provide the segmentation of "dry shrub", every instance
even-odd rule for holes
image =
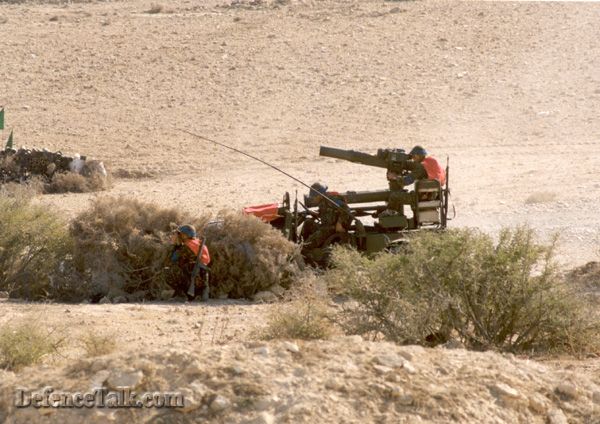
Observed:
[[[86,297],[97,298],[106,295],[112,297],[140,291],[144,291],[147,298],[158,298],[162,290],[168,288],[167,282],[168,274],[164,269],[169,249],[168,237],[173,225],[184,220],[184,215],[174,209],[161,209],[155,205],[131,199],[106,197],[95,200],[90,209],[77,216],[71,224],[71,233],[75,241],[74,263],[77,270],[82,273],[89,282],[89,292]]]
[[[83,166],[81,175],[68,170],[69,158],[63,156],[59,153],[18,151],[15,155],[2,156],[4,152],[0,150],[0,188],[4,185],[12,185],[16,184],[27,185],[36,189],[38,193],[59,193],[74,192],[79,193],[105,190],[111,187],[111,179],[102,162],[95,160],[87,160]],[[54,172],[49,170],[52,165]]]
[[[58,347],[62,344],[62,340],[59,340],[50,333],[42,330],[38,326],[33,323],[22,323],[14,326],[6,325],[0,329],[0,367],[18,371],[22,368],[40,362],[42,358],[57,351]]]
[[[289,288],[292,282],[298,277],[302,264],[301,256],[297,246],[284,238],[280,232],[253,216],[248,216],[231,212],[221,212],[217,218],[217,223],[206,227],[205,232],[212,259],[211,268],[212,289],[221,294],[225,294],[233,298],[249,298],[259,291],[268,290],[272,285],[278,284],[285,288]]]
[[[327,307],[322,301],[315,299],[300,299],[277,307],[269,314],[267,327],[263,330],[261,336],[266,339],[301,339],[308,340],[329,338],[333,331],[333,327]]]
[[[90,209],[77,216],[71,227],[71,233],[75,241],[74,265],[89,283],[88,297],[97,299],[106,295],[110,298],[126,295],[138,297],[141,292],[146,299],[160,298],[163,290],[168,289],[173,281],[181,276],[168,260],[172,246],[170,242],[170,233],[176,225],[191,223],[207,236],[207,244],[211,253],[211,296],[225,294],[233,298],[248,297],[277,283],[287,288],[299,270],[300,257],[295,245],[286,240],[279,232],[255,218],[233,213],[221,213],[217,221],[209,222],[209,216],[191,217],[175,209],[162,209],[152,204],[130,199],[108,197],[96,200]]]
[[[168,13],[172,13],[171,9],[166,9],[163,5],[155,3],[151,5],[150,9],[147,10],[146,13],[151,14]]]
[[[569,271],[565,276],[567,283],[576,291],[589,301],[596,313],[597,319],[600,319],[600,297],[600,262],[593,261]]]
[[[15,177],[19,175],[20,171],[19,165],[15,162],[14,157],[10,156],[2,156],[0,159],[0,182],[13,181]]]
[[[380,334],[398,343],[417,344],[435,344],[444,342],[451,337],[457,337],[468,347],[475,349],[494,349],[525,352],[579,352],[592,351],[598,348],[599,324],[593,321],[589,305],[563,282],[553,260],[553,246],[544,246],[535,242],[532,230],[524,227],[502,231],[496,244],[491,237],[473,230],[454,230],[443,233],[421,233],[412,238],[407,253],[399,255],[382,254],[370,261],[351,250],[337,249],[334,253],[334,263],[336,267],[327,274],[327,278],[339,287],[344,287],[357,303],[344,312],[346,328],[352,332],[375,335]]]
[[[576,268],[572,270],[568,273],[566,277],[568,281],[581,286],[585,288],[594,289],[600,289],[600,262],[593,261],[581,266]]]
[[[153,172],[141,170],[128,170],[123,168],[119,168],[112,172],[112,175],[117,178],[130,179],[148,179],[156,177]]]
[[[72,248],[71,240],[68,233],[66,223],[57,215],[40,206],[30,204],[28,196],[20,197],[0,197],[0,290],[8,291],[11,297],[23,297],[31,299],[41,299],[49,296],[54,289],[55,279],[55,274],[59,274],[60,270],[68,259]]]
[[[83,337],[81,341],[88,357],[93,357],[105,355],[113,352],[116,348],[116,342],[113,337],[107,336],[103,336],[92,333]]]
[[[334,329],[332,312],[328,306],[329,299],[326,286],[322,280],[312,273],[307,273],[297,279],[297,283],[286,293],[287,302],[276,307],[271,310],[268,317],[267,326],[258,330],[258,337],[265,339],[327,339],[333,334]]]
[[[69,192],[78,193],[83,193],[101,191],[108,189],[111,185],[111,181],[109,177],[105,177],[98,175],[93,175],[88,177],[72,172],[54,174],[50,182],[44,185],[43,189],[44,193],[65,193]]]
[[[43,181],[38,178],[32,178],[23,183],[10,182],[4,184],[0,184],[0,197],[18,199],[25,200],[25,199],[29,200],[34,199],[32,198],[43,191]]]
[[[547,203],[552,201],[556,199],[557,196],[556,193],[548,192],[535,192],[528,196],[525,201],[525,204],[532,204]]]

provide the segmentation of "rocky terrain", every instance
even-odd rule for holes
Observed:
[[[550,423],[585,422],[590,423],[599,421],[600,396],[599,373],[585,374],[557,368],[507,355],[468,352],[462,349],[427,349],[417,346],[400,347],[389,343],[364,341],[359,335],[325,341],[297,343],[287,341],[266,343],[239,343],[197,349],[166,347],[162,350],[79,360],[61,368],[45,367],[16,376],[5,372],[2,377],[3,414],[10,414],[9,422],[82,422],[230,422],[234,423],[317,422],[471,422]],[[103,385],[109,388],[126,385],[137,391],[178,391],[185,395],[185,406],[176,409],[130,410],[105,408],[92,411],[86,409],[56,410],[26,408],[13,410],[11,388],[28,385],[36,387],[60,387],[62,391],[90,390]]]
[[[109,194],[137,198],[198,213],[280,200],[285,191],[304,193],[304,188],[269,169],[178,130],[187,129],[250,152],[306,181],[321,180],[337,191],[383,188],[386,184],[384,171],[318,157],[319,144],[374,153],[377,148],[423,145],[443,162],[450,156],[452,199],[457,214],[450,226],[469,226],[495,234],[502,226],[528,223],[545,239],[559,233],[559,259],[567,269],[595,260],[600,256],[600,72],[600,2],[495,2],[305,0],[273,1],[177,0],[166,2],[133,0],[82,2],[0,2],[0,33],[4,50],[0,67],[0,104],[6,109],[6,129],[0,135],[4,140],[12,128],[16,144],[102,159],[114,178]],[[28,321],[71,335],[61,354],[17,373],[0,370],[0,422],[212,422],[501,422],[600,423],[599,358],[517,358],[492,352],[476,353],[459,349],[403,347],[338,335],[330,341],[256,341],[254,330],[262,327],[274,305],[227,301],[193,304],[48,305],[0,301],[0,325]],[[81,410],[15,409],[11,397],[18,386],[38,390],[49,385],[64,391],[84,391],[95,385],[110,385],[123,378],[137,390],[182,390],[189,401],[183,410],[85,409]],[[71,218],[85,208],[98,193],[43,195],[35,200]],[[114,337],[118,349],[106,356],[87,358],[77,340],[86,333]]]

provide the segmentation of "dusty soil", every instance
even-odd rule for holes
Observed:
[[[85,154],[105,160],[108,168],[154,175],[151,179],[117,180],[112,194],[137,197],[201,212],[277,200],[286,192],[305,189],[264,166],[176,130],[187,129],[246,150],[276,164],[305,181],[321,180],[338,190],[385,188],[384,171],[318,157],[319,144],[373,152],[379,147],[405,147],[421,143],[443,162],[450,155],[453,199],[458,215],[451,225],[476,226],[491,232],[504,225],[528,222],[544,236],[558,231],[562,240],[561,254],[574,266],[597,258],[599,245],[600,159],[600,72],[600,4],[593,3],[315,1],[263,2],[257,7],[219,7],[232,2],[165,2],[163,13],[150,14],[150,1],[1,5],[1,30],[6,52],[0,68],[0,104],[5,105],[7,126],[14,127],[17,144]],[[43,200],[71,214],[85,207],[89,195],[46,196]]]
[[[559,260],[571,267],[597,259],[600,254],[600,79],[600,3],[521,2],[319,1],[241,2],[177,0],[163,3],[160,13],[146,13],[158,2],[134,1],[0,4],[0,34],[4,48],[0,68],[0,104],[6,108],[6,127],[15,129],[15,144],[86,155],[102,160],[117,176],[109,194],[138,198],[199,213],[279,200],[285,191],[304,193],[304,188],[268,168],[177,130],[187,129],[247,151],[277,165],[309,183],[319,179],[338,191],[385,188],[385,171],[318,157],[319,144],[373,152],[379,147],[410,147],[419,142],[441,160],[450,156],[452,199],[458,213],[451,226],[474,226],[493,233],[505,225],[528,223],[544,238],[560,234]],[[393,399],[393,388],[341,391],[319,385],[331,376],[323,367],[306,368],[315,381],[290,380],[285,384],[312,389],[313,396],[292,412],[276,402],[249,412],[210,416],[216,420],[271,419],[309,422],[317,416],[365,422],[415,420],[478,422],[562,422],[557,407],[573,422],[600,422],[599,408],[591,381],[600,381],[598,359],[556,361],[543,366],[533,361],[518,362],[517,369],[493,365],[500,357],[491,353],[456,359],[455,351],[435,350],[419,353],[412,362],[434,374],[418,384],[440,384],[429,358],[465,367],[445,383],[468,396],[444,395],[440,403],[396,401],[391,411],[383,399]],[[87,332],[111,333],[121,342],[119,351],[112,355],[115,364],[136,363],[126,355],[146,355],[155,368],[170,360],[162,352],[172,348],[196,358],[204,348],[230,355],[248,340],[252,328],[262,325],[269,306],[218,302],[207,306],[166,304],[138,305],[62,305],[0,304],[0,324],[38,316],[48,326],[63,325],[73,331],[73,340]],[[3,379],[9,389],[18,381],[33,385],[72,375],[63,369],[83,354],[75,342],[55,362]],[[72,216],[86,207],[95,193],[40,196],[39,201]],[[576,369],[568,377],[586,393],[572,400],[553,394],[566,366]],[[291,370],[293,356],[279,360],[268,356],[262,376],[266,380]],[[348,341],[309,344],[307,349],[335,359],[347,348]],[[491,381],[505,382],[520,393],[506,404]],[[374,368],[363,373],[369,383],[386,380]],[[540,392],[550,404],[538,408],[528,399]],[[397,349],[386,344],[367,344],[374,352]],[[271,395],[283,397],[272,381],[264,382]],[[314,415],[319,400],[334,410]],[[547,366],[546,378],[526,375]],[[203,418],[201,401],[191,420]],[[469,367],[480,359],[483,365],[469,375]],[[372,405],[352,404],[365,396]],[[470,402],[486,405],[477,414]],[[28,410],[17,422],[30,420]],[[232,388],[225,379],[223,394]]]

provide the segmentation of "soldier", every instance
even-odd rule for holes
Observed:
[[[338,193],[332,192],[327,192],[327,186],[319,183],[314,183],[311,188],[308,198],[318,205],[318,210],[316,215],[307,219],[304,223],[302,230],[302,237],[304,241],[303,252],[307,257],[313,257],[315,263],[321,263],[323,259],[321,253],[318,249],[322,248],[327,241],[338,233],[340,241],[344,239],[352,221],[348,206],[342,197]],[[336,208],[332,203],[317,193],[325,195],[338,205]]]
[[[431,156],[428,156],[427,151],[422,147],[417,145],[408,153],[413,162],[410,172],[403,176],[397,174],[392,172],[387,172],[387,177],[389,181],[397,181],[401,179],[403,186],[409,185],[420,179],[434,179],[439,181],[440,185],[444,185],[446,177],[444,170],[437,160]]]
[[[209,251],[206,245],[203,246],[202,251],[199,258],[199,251],[202,244],[197,237],[195,228],[191,225],[182,225],[172,234],[172,241],[174,245],[170,258],[171,262],[178,264],[180,273],[175,280],[173,287],[175,291],[174,297],[188,296],[188,300],[193,300],[194,296],[190,296],[187,292],[190,285],[193,271],[198,259],[205,267],[199,273],[195,283],[196,287],[196,293],[202,291],[202,301],[208,300],[209,292],[209,277],[206,268],[210,262],[210,256]]]
[[[411,159],[408,163],[408,173],[404,175],[399,175],[390,171],[387,172],[387,178],[390,183],[390,187],[392,190],[388,203],[388,209],[379,214],[379,217],[393,216],[403,212],[403,206],[400,199],[401,195],[400,191],[404,191],[403,187],[413,183],[417,180],[432,179],[439,181],[441,185],[445,184],[446,177],[444,170],[436,159],[428,155],[426,150],[421,146],[418,145],[413,147],[409,153]]]

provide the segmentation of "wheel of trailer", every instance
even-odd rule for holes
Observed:
[[[385,251],[386,251],[393,254],[404,254],[408,253],[410,246],[409,240],[407,239],[400,239],[391,244],[386,247]]]
[[[327,238],[320,249],[321,251],[321,258],[318,262],[319,266],[324,268],[328,268],[331,264],[331,258],[333,250],[336,245],[350,245],[350,236],[346,233],[336,233],[331,236]]]

